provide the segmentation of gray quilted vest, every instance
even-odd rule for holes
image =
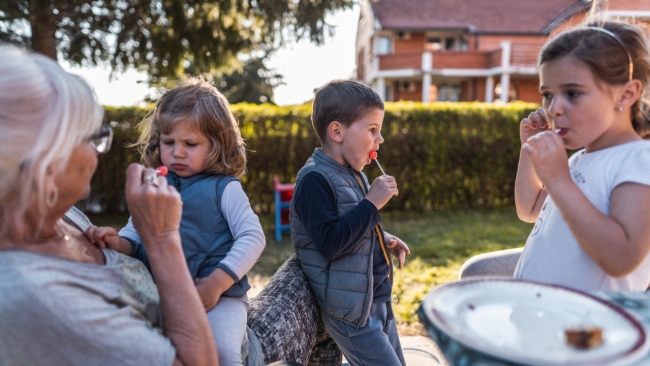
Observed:
[[[375,231],[369,231],[363,238],[363,244],[357,252],[346,255],[332,262],[322,256],[306,231],[300,219],[296,214],[293,201],[290,207],[291,238],[302,268],[308,279],[315,297],[321,308],[331,316],[359,327],[365,326],[372,303],[372,277],[373,245],[376,241]],[[360,185],[358,177],[367,189],[369,185],[366,176],[347,167],[342,166],[317,148],[297,175],[294,192],[299,191],[302,179],[306,174],[313,171],[323,175],[335,194],[339,217],[343,215],[355,207],[365,196],[364,190]]]

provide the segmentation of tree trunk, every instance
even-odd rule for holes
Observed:
[[[31,0],[30,5],[31,47],[34,51],[45,55],[57,61],[56,39],[55,37],[57,17],[47,4],[49,2],[37,1]]]

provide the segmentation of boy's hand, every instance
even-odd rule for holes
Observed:
[[[121,247],[120,239],[117,232],[114,228],[110,227],[98,227],[93,225],[88,228],[84,234],[89,241],[94,244],[100,248],[107,248],[119,251]]]
[[[398,259],[398,268],[402,270],[405,260],[405,255],[410,254],[410,250],[406,243],[399,238],[391,234],[385,233],[384,238],[388,249],[392,255]]]
[[[397,196],[399,192],[398,191],[396,180],[393,176],[386,175],[382,175],[377,177],[373,182],[365,198],[375,205],[378,210],[384,207],[387,202],[394,196]]]

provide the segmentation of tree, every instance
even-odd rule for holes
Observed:
[[[218,78],[220,81],[216,85],[231,103],[237,103],[244,102],[257,104],[269,102],[273,101],[273,88],[282,84],[282,76],[274,73],[265,66],[262,59],[252,59],[244,62],[243,68]]]
[[[207,73],[217,70],[232,72],[235,65],[241,69],[242,60],[237,55],[270,54],[285,42],[307,38],[320,44],[333,30],[325,21],[325,16],[331,11],[353,7],[355,0],[60,0],[0,0],[0,39],[25,45],[54,59],[63,58],[76,65],[93,66],[107,62],[114,72],[122,72],[131,67],[144,71],[150,76],[150,83],[155,84],[185,73],[187,68]]]
[[[275,87],[283,84],[283,79],[282,75],[278,74],[267,68],[262,58],[246,59],[241,68],[237,68],[227,73],[218,72],[212,73],[203,73],[202,75],[207,81],[211,82],[222,92],[229,102],[233,104],[242,102],[256,104],[269,103],[273,104],[274,90]],[[185,77],[180,77],[179,80],[169,80],[163,83],[159,83],[155,91],[143,99],[147,102],[155,103],[161,95],[172,88],[176,87]],[[199,74],[190,68],[187,72],[189,76]]]

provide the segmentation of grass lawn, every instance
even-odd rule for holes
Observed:
[[[437,285],[456,280],[458,276],[458,271],[463,262],[473,255],[485,252],[522,246],[533,225],[518,221],[513,207],[486,210],[474,210],[462,209],[439,212],[411,213],[413,212],[387,213],[383,214],[383,226],[385,230],[401,238],[409,245],[411,252],[403,269],[395,271],[395,282],[393,292],[395,313],[401,335],[425,335],[424,331],[418,321],[416,312],[420,303],[428,291]],[[250,274],[251,281],[253,285],[250,295],[254,296],[264,285],[276,270],[293,252],[288,233],[284,233],[282,242],[276,243],[274,238],[273,215],[263,215],[261,219],[267,238],[267,246],[259,261]],[[109,217],[102,215],[91,218],[98,225],[109,225],[119,227],[126,223],[126,218],[122,216]]]

